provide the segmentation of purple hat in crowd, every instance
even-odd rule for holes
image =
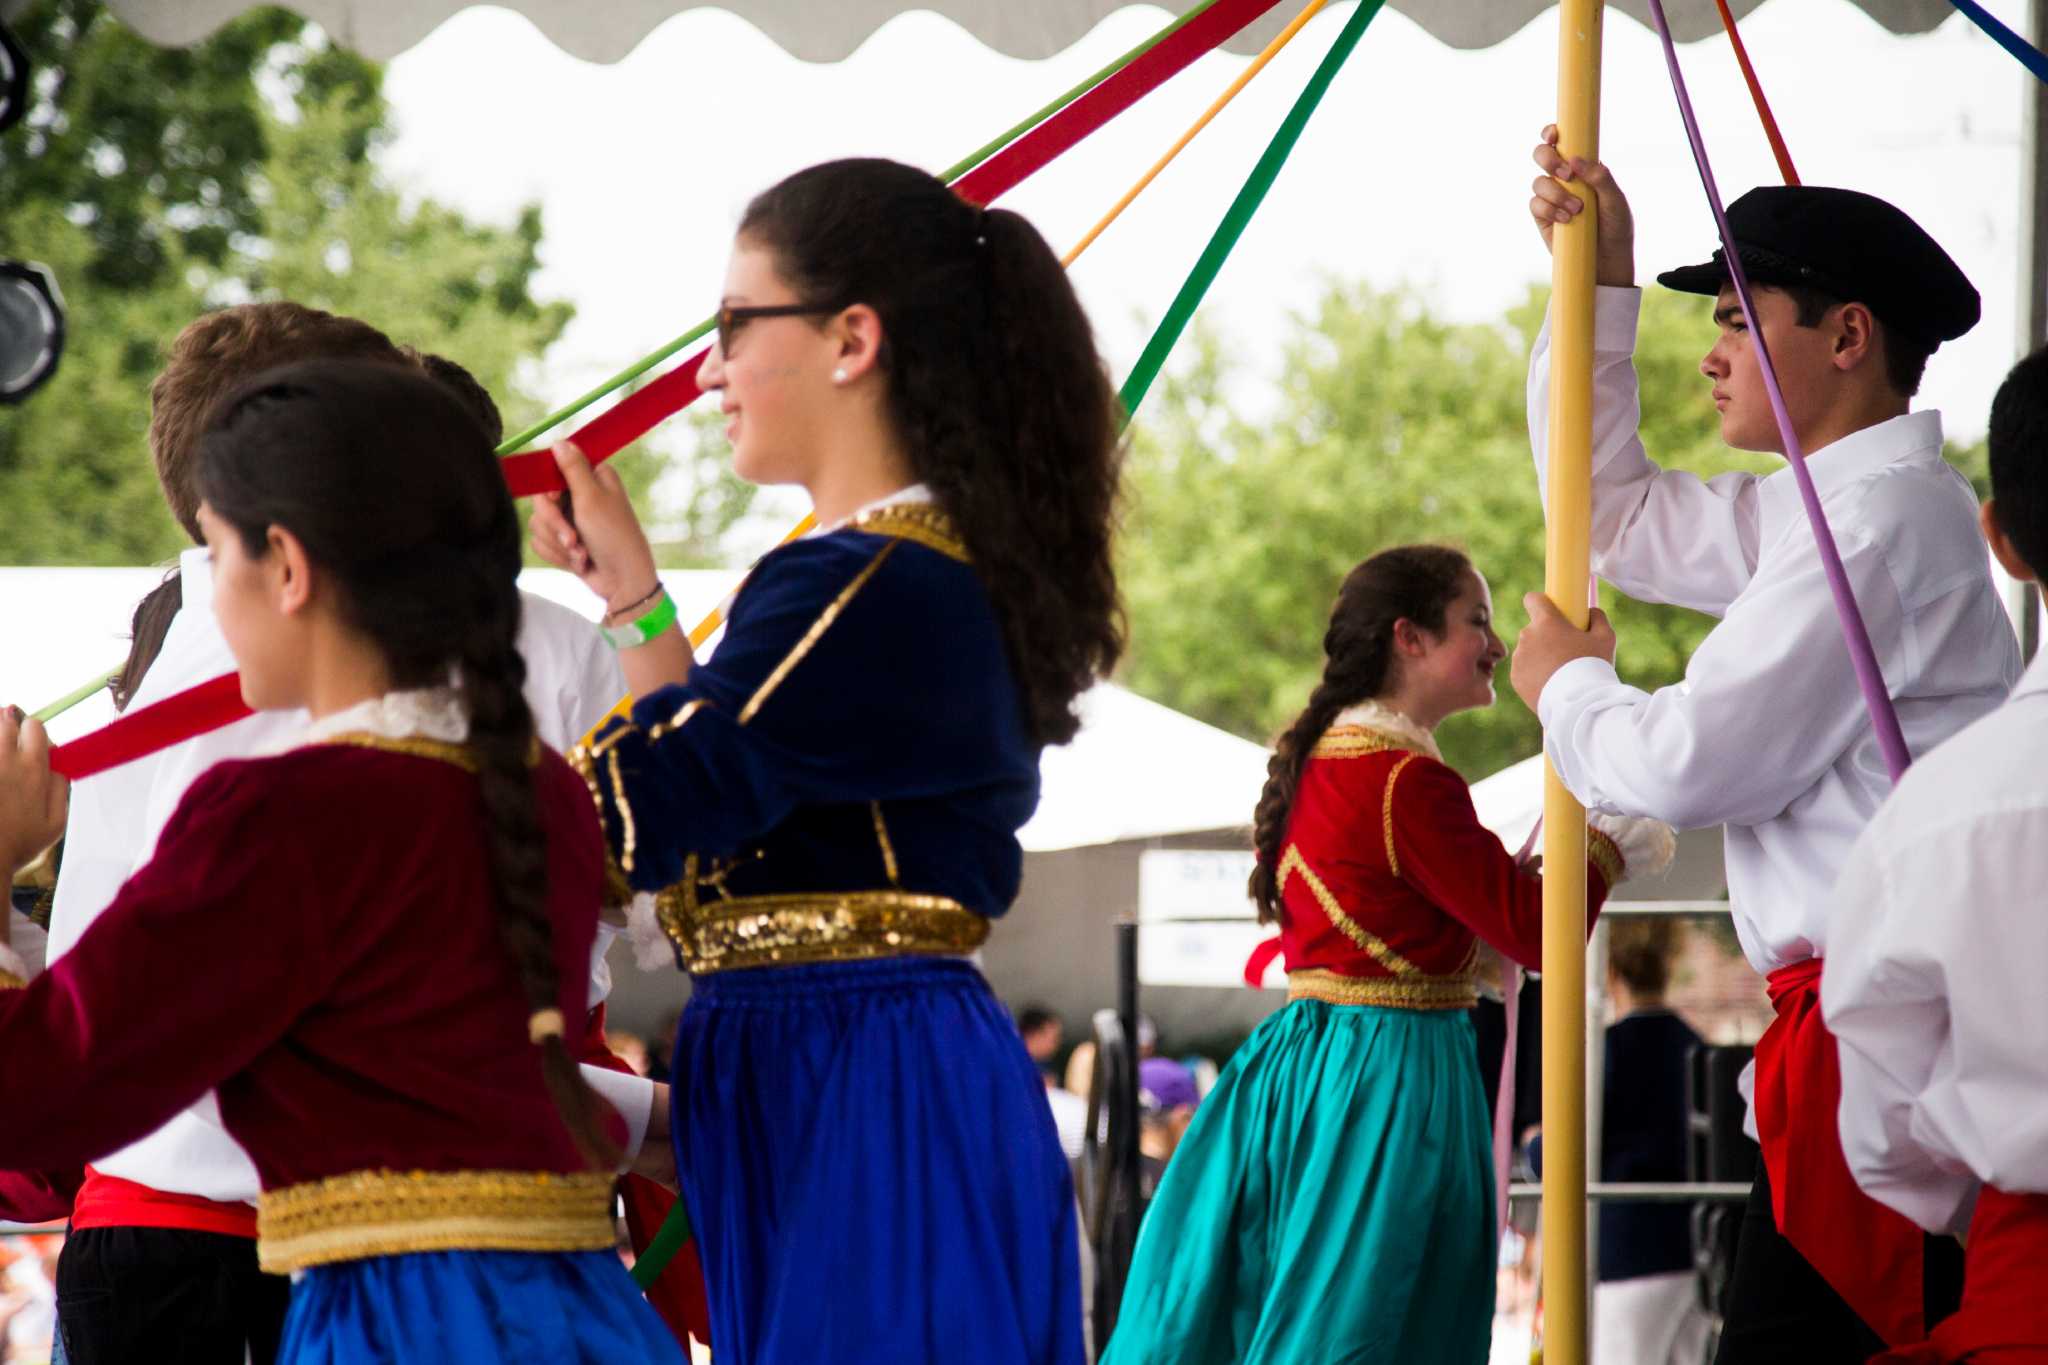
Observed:
[[[1182,1107],[1193,1108],[1199,1106],[1200,1098],[1193,1075],[1185,1065],[1173,1059],[1155,1056],[1142,1059],[1139,1064],[1139,1083],[1141,1104],[1148,1110],[1167,1111]]]

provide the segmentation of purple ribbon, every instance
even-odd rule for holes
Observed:
[[[1911,760],[1864,622],[1855,601],[1837,547],[1806,464],[1754,308],[1750,287],[1721,201],[1679,64],[1675,44],[1660,0],[1649,0],[1650,13],[1661,38],[1677,103],[1723,247],[1726,266],[1755,346],[1766,391],[1815,540],[1859,685],[1892,781],[1896,784]]]

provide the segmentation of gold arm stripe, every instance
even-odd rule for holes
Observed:
[[[891,539],[823,611],[789,653],[776,667],[748,701],[738,717],[738,724],[746,725],[757,715],[763,705],[843,612],[854,596],[862,589],[901,542]]]
[[[1342,906],[1334,895],[1309,866],[1297,846],[1289,844],[1279,866],[1276,890],[1283,893],[1289,875],[1299,874],[1325,914],[1344,936],[1397,976],[1420,976],[1419,969],[1356,921]]]
[[[874,826],[884,865],[886,876],[891,886],[900,890],[901,886],[899,864],[887,828],[880,801],[876,800],[870,803]]]
[[[1397,877],[1401,876],[1394,838],[1394,800],[1395,784],[1402,772],[1414,759],[1415,755],[1411,752],[1394,765],[1387,778],[1383,804],[1383,830],[1386,853],[1391,874]]]

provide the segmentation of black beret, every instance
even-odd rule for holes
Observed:
[[[1754,285],[1806,286],[1847,302],[1862,302],[1884,323],[1931,348],[1967,333],[1980,319],[1980,295],[1945,251],[1904,212],[1877,197],[1846,189],[1809,186],[1767,186],[1750,190],[1727,207],[1727,219],[1747,276]],[[1724,251],[1716,250],[1711,261],[1664,272],[1657,277],[1662,285],[1683,292],[1715,296],[1727,281]]]

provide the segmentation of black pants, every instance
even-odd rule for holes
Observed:
[[[290,1280],[259,1271],[254,1240],[215,1233],[151,1228],[94,1228],[71,1232],[60,1255],[57,1277],[59,1323],[68,1365],[243,1365],[271,1365],[279,1349],[290,1290]]]
[[[1761,1161],[1742,1220],[1715,1365],[1861,1365],[1886,1346],[1776,1228],[1767,1171]],[[1962,1249],[1953,1239],[1928,1237],[1924,1253],[1923,1308],[1928,1327],[1954,1312],[1961,1300]]]

